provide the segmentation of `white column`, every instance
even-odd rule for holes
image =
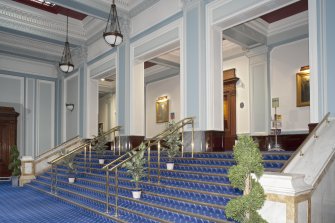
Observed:
[[[309,0],[308,4],[309,6],[309,52],[311,73],[310,84],[310,122],[315,123],[320,122],[324,115],[329,111],[333,117],[335,114],[335,102],[333,98],[335,91],[334,85],[335,81],[335,62],[334,64],[335,56],[335,45],[334,41],[335,35],[335,29],[332,21],[335,21],[335,15],[333,12],[335,8],[335,2],[331,0],[321,0],[319,1]]]
[[[224,130],[223,117],[223,84],[222,61],[222,31],[214,26],[211,26],[209,18],[207,16],[206,37],[206,91],[206,102],[207,114],[206,112],[207,128],[209,130]]]
[[[192,1],[185,0],[183,3],[183,44],[181,47],[183,58],[183,66],[180,68],[184,70],[180,73],[183,75],[181,83],[181,94],[184,102],[183,113],[182,117],[195,117],[196,119],[195,128],[199,130],[206,130],[206,115],[207,111],[206,102],[206,61],[205,40],[206,36],[205,31],[205,5],[203,1],[197,0],[190,0]]]
[[[130,82],[131,80],[130,87],[130,135],[144,136],[145,135],[144,131],[145,131],[145,112],[144,104],[145,106],[144,97],[144,64],[143,62],[138,64],[132,65],[131,63],[130,72]]]
[[[250,131],[252,135],[268,135],[270,125],[269,124],[269,101],[268,78],[267,65],[268,67],[267,58],[267,47],[263,46],[252,49],[246,54],[249,58],[250,68],[250,102]]]

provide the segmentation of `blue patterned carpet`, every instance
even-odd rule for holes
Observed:
[[[7,182],[0,182],[0,222],[3,223],[70,223],[74,222],[87,223],[96,223],[115,222],[111,220],[97,215],[96,214],[74,206],[70,204],[48,195],[26,187],[14,188]]]

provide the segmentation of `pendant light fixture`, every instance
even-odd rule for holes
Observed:
[[[68,15],[67,18],[67,22],[66,35],[66,39],[64,48],[63,53],[61,59],[60,63],[59,61],[59,66],[60,70],[64,72],[64,73],[68,73],[73,71],[74,69],[74,67],[71,56],[70,47],[68,40]]]
[[[122,43],[123,39],[123,35],[121,33],[119,22],[116,9],[115,0],[113,0],[113,4],[112,4],[104,33],[103,32],[103,36],[106,42],[113,47],[114,47]]]

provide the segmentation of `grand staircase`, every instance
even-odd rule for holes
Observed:
[[[53,173],[50,170],[40,175],[33,181],[26,186],[54,195],[68,202],[110,218],[110,222],[183,222],[196,222],[200,223],[217,222],[234,222],[226,218],[224,207],[230,199],[241,196],[242,191],[231,187],[227,174],[228,168],[235,164],[232,152],[214,153],[195,153],[193,158],[186,152],[183,157],[175,158],[175,169],[171,171],[166,170],[165,163],[168,158],[161,154],[160,183],[157,176],[158,171],[157,152],[151,151],[150,180],[144,178],[140,184],[143,191],[141,199],[133,199],[130,190],[136,186],[131,181],[124,168],[119,170],[118,192],[118,216],[114,217],[115,209],[115,183],[114,172],[110,172],[108,214],[106,210],[106,172],[101,169],[103,165],[98,164],[97,154],[92,153],[92,163],[85,165],[83,152],[76,155],[76,159],[79,169],[76,182],[72,184],[68,183],[65,166],[58,165],[57,172],[57,185],[56,194],[50,192]],[[266,171],[280,171],[291,155],[291,152],[263,152],[264,167]],[[106,164],[118,158],[109,150],[105,155]]]

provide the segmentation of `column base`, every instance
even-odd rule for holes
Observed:
[[[194,152],[221,152],[225,151],[224,146],[224,131],[206,130],[204,131],[195,131],[194,134]],[[187,153],[192,151],[191,142],[192,144],[192,132],[188,131],[184,133],[184,149]]]

